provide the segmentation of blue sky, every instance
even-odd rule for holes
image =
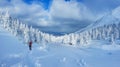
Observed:
[[[0,0],[0,9],[8,8],[9,12],[12,16],[17,18],[21,20],[23,22],[34,26],[38,28],[43,31],[50,32],[63,33],[67,33],[74,32],[92,23],[105,14],[111,11],[120,6],[120,0]]]
[[[43,6],[45,10],[49,9],[50,3],[51,5],[52,0],[23,0],[24,2],[31,5],[33,2],[37,2],[37,4],[41,4],[42,2],[42,8]]]

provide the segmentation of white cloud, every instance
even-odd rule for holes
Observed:
[[[21,0],[11,0],[11,2],[9,2],[6,0],[2,0],[2,1],[0,0],[0,4],[3,4],[1,5],[0,6],[0,7],[5,8],[6,6],[9,10],[12,16],[16,17],[14,18],[19,18],[21,20],[26,23],[29,23],[34,24],[38,26],[51,27],[52,30],[53,28],[53,31],[67,32],[74,31],[78,28],[76,27],[80,28],[80,27],[77,26],[83,24],[89,24],[86,22],[82,22],[83,20],[92,21],[94,18],[93,14],[91,12],[86,6],[79,2],[79,3],[73,0],[69,2],[65,2],[64,0],[53,0],[53,1],[49,9],[50,10],[44,10],[44,8],[43,8],[41,3],[37,4],[39,3],[34,2],[31,4],[27,4]],[[55,30],[55,28],[57,25],[58,27]],[[73,27],[73,23],[74,25],[75,27]],[[48,30],[47,28],[46,30]]]
[[[52,17],[62,18],[67,19],[71,19],[78,20],[89,19],[90,21],[91,17],[94,17],[92,15],[86,6],[81,3],[79,3],[75,1],[66,2],[63,0],[53,0],[53,2],[50,9],[50,13]]]
[[[53,0],[52,4],[49,10],[49,17],[48,15],[49,19],[49,22],[52,22],[52,26],[58,26],[56,30],[57,31],[64,32],[68,32],[75,31],[81,28],[82,28],[86,25],[90,24],[91,21],[93,21],[94,17],[90,11],[86,6],[79,2],[73,1],[67,2],[63,0]]]
[[[31,3],[33,4],[27,4],[21,0],[11,0],[11,2],[9,2],[9,4],[10,5],[8,5],[4,7],[4,6],[0,6],[2,8],[8,8],[8,9],[10,13],[13,17],[18,18],[24,22],[27,23],[25,22],[30,23],[28,22],[33,23],[37,23],[38,25],[38,23],[42,25],[44,23],[40,22],[41,18],[43,18],[47,16],[48,12],[44,10],[44,8],[40,5],[42,4]],[[7,1],[5,0],[6,1],[1,1],[1,3],[3,3],[5,5],[5,3],[8,3]]]
[[[67,2],[60,0],[61,1],[57,0],[54,0],[50,10],[51,15],[57,17],[63,18],[67,18],[70,19],[68,18],[79,19],[77,18],[81,19],[81,15],[79,15],[80,10],[79,10],[77,6],[79,5],[76,3],[71,2]]]

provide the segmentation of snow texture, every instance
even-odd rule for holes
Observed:
[[[69,34],[67,34],[63,36],[55,36],[41,31],[25,24],[21,23],[21,21],[10,16],[8,11],[0,13],[0,43],[1,41],[0,48],[0,67],[120,67],[120,42],[120,20],[116,14],[117,13],[119,13],[119,8],[116,8],[111,14],[111,12],[101,18],[94,23],[83,29],[77,32]],[[28,48],[28,44],[31,40],[33,43],[32,51],[29,51]]]

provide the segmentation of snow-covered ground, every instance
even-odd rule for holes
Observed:
[[[32,51],[29,51],[28,47],[27,45],[22,43],[23,42],[17,39],[19,38],[17,38],[11,34],[0,27],[0,67],[120,67],[120,46],[118,45],[107,45],[110,44],[104,41],[93,41],[90,45],[90,46],[78,48],[67,46],[62,46],[62,44],[58,43],[50,43],[46,45],[48,46],[44,48],[39,45],[34,43]]]

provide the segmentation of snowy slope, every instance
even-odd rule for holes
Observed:
[[[76,33],[80,33],[86,30],[87,30],[99,27],[106,25],[115,24],[120,23],[120,7],[118,7],[115,9],[110,12],[109,12],[102,17],[96,20],[96,21],[85,28],[82,29],[76,32]]]
[[[3,27],[14,35],[20,39],[22,39],[24,43],[29,43],[31,41],[35,43],[37,43],[41,45],[40,43],[61,43],[73,46],[73,47],[77,47],[86,46],[92,41],[90,40],[104,40],[102,39],[109,41],[113,43],[116,39],[120,39],[120,35],[119,37],[120,31],[120,27],[119,29],[120,24],[118,18],[115,17],[114,14],[112,16],[110,13],[107,15],[106,15],[99,20],[87,27],[82,30],[79,31],[75,33],[68,34],[61,36],[56,36],[46,33],[43,32],[39,30],[27,25],[22,23],[17,19],[12,18],[9,14],[7,10],[5,13],[1,15],[0,22]]]
[[[113,37],[108,35],[103,35],[107,30],[109,31],[109,28],[110,28],[110,30],[114,28],[113,26],[107,27],[106,28],[100,26],[106,25],[106,24],[109,25],[109,22],[117,23],[119,22],[118,17],[119,16],[116,17],[115,15],[111,14],[106,15],[95,23],[88,27],[84,30],[82,30],[86,32],[79,32],[66,35],[58,37],[53,36],[39,31],[26,25],[22,24],[15,20],[12,21],[9,15],[7,13],[2,20],[4,21],[2,26],[0,26],[0,67],[120,67],[120,46],[120,42],[119,40],[115,40],[115,43],[112,43],[106,40],[104,40],[104,38],[109,37]],[[24,40],[29,43],[29,37],[31,37],[30,39],[34,39],[34,38],[38,39],[38,43],[36,42],[34,42],[32,49],[32,51],[29,51],[28,46],[28,45],[24,43]],[[100,35],[102,36],[100,40],[92,40],[92,38],[96,38],[92,36],[95,35],[96,37]],[[94,30],[95,27],[100,27],[101,28],[99,28]],[[36,34],[38,36],[40,33],[40,36],[36,38]],[[89,31],[89,29],[93,29],[92,31]],[[86,45],[87,46],[82,46],[82,45]],[[117,10],[116,12],[113,14],[116,14]],[[110,33],[108,31],[108,33],[109,35]],[[116,33],[113,34],[116,35]],[[97,33],[95,32],[98,31]],[[116,32],[118,31],[113,31]],[[100,33],[102,34],[97,34]]]
[[[24,44],[20,41],[14,36],[11,34],[10,34],[0,27],[0,43],[1,41],[0,48],[0,67],[119,67],[120,65],[120,46],[117,46],[117,50],[115,47],[111,47],[109,50],[109,46],[104,44],[108,44],[106,42],[102,41],[95,41],[92,43],[90,43],[94,45],[92,46],[84,47],[80,48],[76,48],[72,47],[62,46],[64,44],[56,43],[47,43],[47,47],[42,49],[40,45],[34,43],[33,46],[33,50],[31,51],[28,50],[28,46]],[[111,48],[114,48],[114,50],[111,50]],[[107,46],[107,48],[105,47]]]
[[[111,44],[116,43],[118,43],[115,41],[120,40],[120,15],[119,17],[120,11],[120,7],[117,8],[113,10],[113,11],[108,13],[101,18],[99,19],[94,23],[93,23],[87,27],[80,30],[74,33],[73,34],[74,38],[71,39],[75,39],[74,40],[73,44],[74,42],[76,45],[76,43],[80,45],[88,45],[91,41],[92,40],[103,40],[111,42]],[[69,37],[73,36],[71,35],[67,36]],[[79,47],[81,46],[76,46]]]

